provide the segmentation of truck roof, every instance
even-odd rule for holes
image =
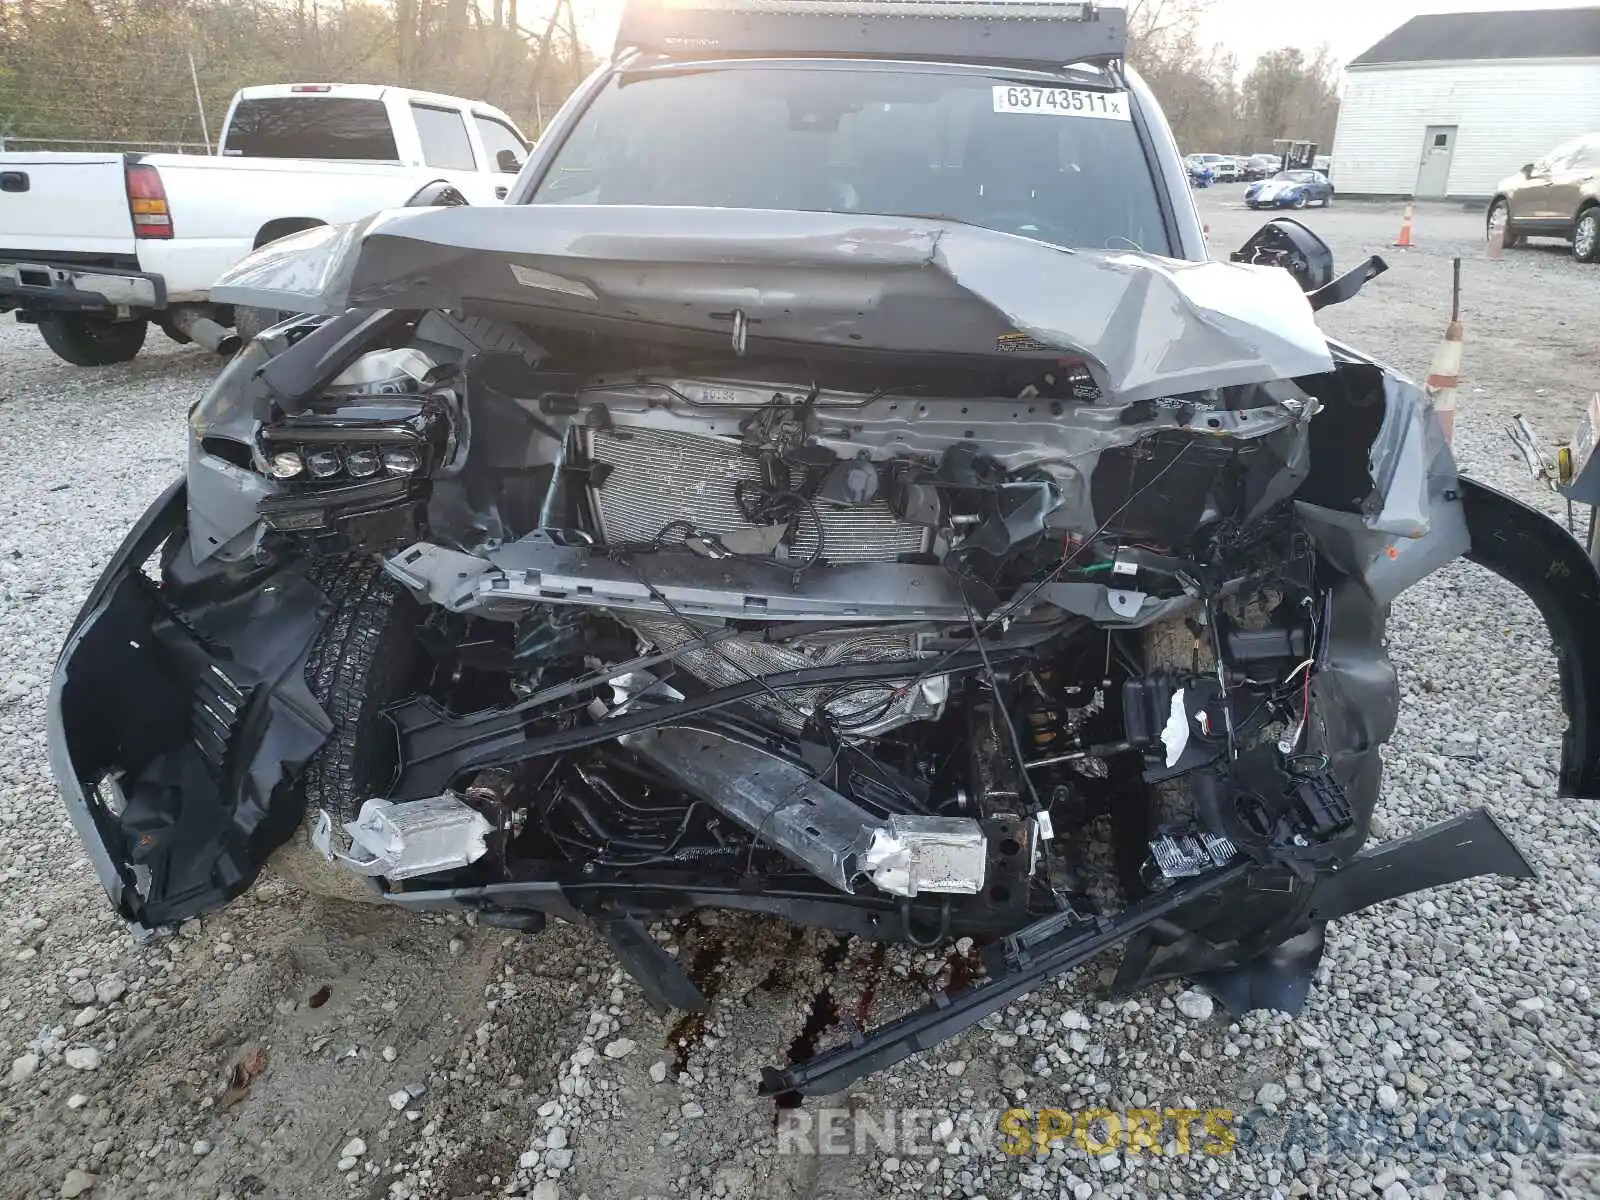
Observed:
[[[499,109],[482,101],[456,96],[378,84],[326,82],[301,82],[250,86],[239,89],[236,100],[249,100],[306,96],[329,96],[343,98],[380,100],[392,95],[422,103],[468,109],[505,120],[509,118]]]
[[[714,57],[753,54],[927,58],[947,61],[1061,65],[1122,59],[1127,47],[1127,11],[1086,2],[1045,2],[1041,0],[677,0],[669,5],[652,0],[626,0],[613,55],[619,59],[631,52],[667,56]]]

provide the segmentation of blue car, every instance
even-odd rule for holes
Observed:
[[[1311,204],[1331,205],[1335,189],[1326,177],[1314,170],[1289,170],[1280,172],[1272,178],[1251,185],[1245,192],[1245,202],[1250,209],[1271,208],[1304,208]]]

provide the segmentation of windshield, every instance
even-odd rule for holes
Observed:
[[[1281,172],[1274,177],[1276,181],[1295,182],[1319,182],[1320,178],[1315,172],[1298,170]]]
[[[823,211],[946,218],[1078,248],[1138,248],[1161,256],[1171,253],[1152,177],[1123,93],[1030,85],[972,73],[767,64],[613,80],[582,116],[532,198],[532,203],[716,207]]]

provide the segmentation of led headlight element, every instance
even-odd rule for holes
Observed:
[[[419,471],[421,464],[420,456],[416,450],[404,447],[386,449],[383,454],[383,464],[388,472],[397,475],[409,475]]]
[[[370,448],[350,450],[346,456],[345,463],[347,469],[353,477],[364,478],[375,474],[381,469],[381,460],[378,450]]]
[[[302,473],[305,469],[305,464],[300,455],[293,451],[284,451],[272,455],[267,461],[266,472],[272,477],[278,479],[290,479]]]
[[[312,451],[306,457],[306,465],[313,478],[328,478],[338,473],[342,465],[338,451],[331,449]]]

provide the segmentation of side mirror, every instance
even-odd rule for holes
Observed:
[[[522,165],[522,161],[512,149],[501,149],[496,156],[496,164],[499,173],[516,174],[520,172]]]
[[[1289,218],[1277,218],[1267,223],[1230,258],[1232,262],[1276,266],[1288,270],[1305,293],[1313,293],[1325,287],[1334,280],[1334,262],[1332,252],[1327,243],[1302,223]]]

